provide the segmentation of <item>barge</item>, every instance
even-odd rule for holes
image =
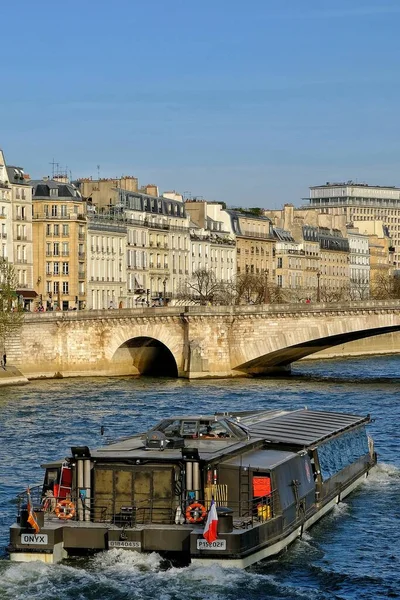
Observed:
[[[181,564],[215,562],[224,566],[245,567],[281,552],[360,484],[377,462],[374,445],[366,430],[371,417],[305,409],[291,411],[265,410],[192,416],[177,416],[165,419],[148,431],[93,450],[86,446],[72,447],[70,456],[44,465],[44,484],[19,494],[17,519],[10,529],[10,542],[7,548],[11,560],[24,562],[38,560],[53,564],[65,558],[118,548],[136,552],[156,552]]]

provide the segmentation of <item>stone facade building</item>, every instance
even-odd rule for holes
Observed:
[[[101,215],[88,211],[87,226],[87,308],[96,309],[125,308],[127,304],[127,271],[126,264],[127,252],[126,248],[127,236],[127,227],[124,221],[113,216]]]
[[[189,264],[190,242],[189,219],[185,211],[185,206],[182,201],[136,192],[128,192],[119,189],[119,201],[117,207],[126,221],[127,229],[127,279],[128,283],[127,296],[127,307],[133,307],[144,302],[151,303],[159,303],[176,296],[185,279],[189,276]]]
[[[230,216],[220,203],[213,203],[201,200],[186,200],[185,205],[186,211],[190,217],[193,225],[191,229],[191,274],[200,269],[207,269],[214,273],[216,280],[227,283],[233,282],[236,275],[236,250],[235,237],[232,232]]]
[[[340,213],[345,213],[347,223],[352,223],[356,221],[365,221],[369,222],[380,221],[387,227],[389,237],[392,241],[394,249],[393,260],[399,266],[400,262],[400,188],[385,186],[372,186],[349,181],[345,183],[332,183],[328,182],[324,185],[310,187],[310,195],[308,208],[323,214],[336,215]]]
[[[350,252],[349,256],[350,270],[350,298],[353,300],[363,300],[369,298],[370,290],[370,251],[369,238],[366,233],[361,233],[359,229],[351,225],[347,225],[347,235],[349,242],[349,248]]]
[[[275,258],[274,260],[276,240],[274,234],[271,220],[267,217],[257,216],[250,213],[227,209],[226,212],[230,218],[230,230],[236,239],[237,275],[246,273],[261,274],[265,275],[267,283],[273,281],[274,283]]]
[[[33,188],[33,240],[34,276],[38,293],[40,298],[40,308],[64,310],[85,308],[87,299],[86,292],[87,228],[86,205],[82,200],[80,193],[74,186],[66,182],[47,180],[30,181]]]
[[[32,189],[22,167],[6,165],[3,153],[0,149],[0,256],[13,264],[17,281],[17,294],[19,303],[29,310],[36,296],[34,286],[33,263],[32,203]]]
[[[118,203],[120,194],[118,190],[130,191],[134,192],[138,190],[138,179],[133,176],[124,176],[120,178],[102,178],[98,179],[86,178],[79,179],[73,182],[79,191],[83,199],[89,200],[93,205],[97,207],[97,212],[108,211],[111,207],[115,207]]]

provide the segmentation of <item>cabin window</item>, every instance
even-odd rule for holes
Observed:
[[[166,436],[167,437],[179,437],[180,435],[180,427],[181,423],[178,419],[171,422],[169,422],[167,426],[161,429]]]
[[[182,427],[181,432],[183,437],[197,437],[197,421],[183,421],[182,423]]]
[[[368,441],[365,427],[345,433],[322,444],[318,448],[318,454],[321,473],[324,481],[328,479],[369,452],[368,447]]]

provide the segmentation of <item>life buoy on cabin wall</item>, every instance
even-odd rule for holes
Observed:
[[[69,500],[63,500],[58,502],[54,511],[56,515],[59,519],[65,520],[73,518],[75,514],[75,506],[73,502]]]
[[[186,509],[185,515],[187,522],[192,523],[198,523],[203,521],[207,514],[206,508],[199,502],[196,502],[189,505]]]

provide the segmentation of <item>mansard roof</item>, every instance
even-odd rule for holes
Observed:
[[[24,171],[22,167],[14,166],[8,166],[7,164],[6,168],[7,172],[8,180],[10,184],[27,185],[31,185],[24,177]]]
[[[80,193],[75,186],[69,183],[55,181],[53,180],[32,180],[28,183],[33,186],[33,199],[45,199],[50,198],[54,200],[59,199],[82,200]],[[58,190],[56,195],[51,191],[56,189]]]
[[[120,202],[125,209],[135,210],[148,213],[150,214],[181,218],[186,218],[186,213],[184,203],[181,201],[167,198],[160,196],[154,196],[140,192],[123,190],[118,188],[120,195]]]

